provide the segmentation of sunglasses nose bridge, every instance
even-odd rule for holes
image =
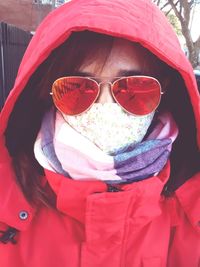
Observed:
[[[105,85],[110,85],[108,86],[112,87],[112,83],[109,81],[102,81],[98,83],[99,87],[100,88]]]
[[[99,89],[99,93],[98,98],[96,102],[101,103],[110,103],[108,102],[112,103],[116,101],[114,99],[111,90],[112,92],[112,84],[111,82],[103,81],[99,83],[98,82]]]

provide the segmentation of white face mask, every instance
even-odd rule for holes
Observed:
[[[154,112],[144,116],[136,116],[129,114],[122,109],[117,103],[94,103],[90,109],[84,113],[75,116],[71,116],[63,114],[64,119],[68,122],[68,124],[81,134],[97,145],[100,149],[107,153],[110,153],[122,147],[126,146],[130,144],[136,144],[142,141],[150,125],[154,115]]]

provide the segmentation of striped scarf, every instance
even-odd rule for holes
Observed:
[[[44,115],[40,131],[35,142],[34,149],[35,156],[40,165],[47,169],[76,180],[102,180],[109,184],[132,183],[130,182],[146,179],[159,173],[165,165],[170,155],[172,145],[178,134],[177,126],[170,113],[166,112],[158,117],[154,126],[149,135],[140,143],[119,149],[111,155],[105,153],[93,143],[73,129],[64,119],[62,115],[59,111],[51,110]]]

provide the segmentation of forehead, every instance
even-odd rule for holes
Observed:
[[[95,53],[90,57],[86,58],[79,70],[96,75],[113,76],[117,75],[121,70],[141,72],[144,66],[147,62],[148,54],[147,50],[140,45],[136,43],[131,42],[131,41],[119,38],[114,38],[111,49],[109,50],[102,46],[108,45],[107,43],[103,44],[99,51],[95,55]],[[102,53],[100,52],[102,48]]]
[[[136,60],[143,58],[147,52],[145,48],[144,48],[140,45],[136,43],[134,43],[128,40],[119,38],[115,38],[113,42],[113,44],[112,49],[108,58],[108,59],[112,60],[113,56],[116,57],[123,59],[123,58],[127,59],[129,58],[133,60],[135,59]]]

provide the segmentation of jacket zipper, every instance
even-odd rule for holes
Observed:
[[[123,191],[120,187],[116,185],[114,186],[110,184],[107,184],[107,192],[118,192]]]

